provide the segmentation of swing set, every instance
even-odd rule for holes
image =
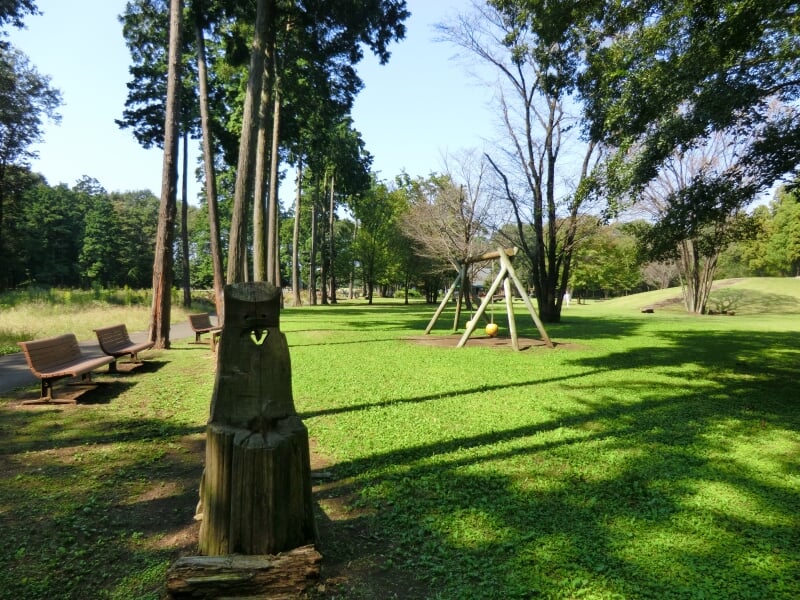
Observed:
[[[497,333],[497,326],[494,322],[494,307],[493,298],[502,282],[503,286],[509,330],[513,350],[519,350],[519,344],[513,306],[512,286],[513,282],[536,326],[542,339],[548,348],[554,347],[537,315],[525,289],[515,272],[510,260],[519,250],[515,247],[506,249],[502,248],[469,258],[460,265],[458,274],[425,330],[425,335],[429,334],[459,285],[463,285],[466,280],[466,269],[472,264],[492,260],[492,273],[494,273],[494,261],[499,260],[500,268],[475,314],[467,323],[466,329],[456,347],[462,348],[476,329],[478,321],[485,315],[487,307],[491,306],[489,324],[486,328],[486,334],[493,338]],[[454,332],[458,327],[464,293],[457,296]]]

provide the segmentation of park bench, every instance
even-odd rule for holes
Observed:
[[[91,372],[113,361],[112,356],[88,357],[83,354],[73,333],[69,333],[53,337],[30,341],[18,342],[23,351],[28,365],[31,370],[41,381],[41,397],[38,402],[49,402],[54,401],[53,382],[62,378],[81,376],[83,382],[91,382]]]
[[[188,314],[189,321],[192,329],[195,333],[195,343],[201,343],[201,335],[207,333],[211,333],[211,344],[212,350],[215,349],[217,341],[222,331],[222,326],[216,326],[211,323],[210,316],[208,313]]]
[[[109,365],[109,372],[117,372],[116,363],[118,359],[129,354],[132,361],[138,361],[138,353],[145,350],[150,349],[154,345],[154,341],[134,342],[130,339],[126,326],[124,324],[121,324],[95,329],[95,331],[100,347],[104,353],[110,356],[114,359]]]

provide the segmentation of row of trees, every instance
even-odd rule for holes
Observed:
[[[313,187],[301,191],[307,199],[297,220],[291,211],[279,213],[281,247],[279,257],[282,284],[290,287],[295,264],[298,272],[296,290],[299,303],[336,303],[337,294],[371,299],[374,292],[387,295],[415,290],[433,303],[455,275],[461,261],[498,245],[517,244],[515,228],[476,227],[477,223],[492,223],[497,217],[490,209],[497,204],[477,201],[482,196],[473,192],[485,183],[470,180],[474,185],[455,184],[454,171],[422,178],[399,177],[391,186],[376,180],[363,196],[357,215],[334,219],[332,231],[325,224],[312,239]],[[151,279],[160,200],[149,191],[107,193],[97,181],[86,176],[71,188],[63,184],[51,186],[35,175],[22,171],[16,185],[24,190],[7,205],[7,247],[0,273],[6,288],[31,284],[71,287],[149,287]],[[622,295],[638,291],[686,284],[677,260],[651,261],[642,242],[652,237],[654,225],[646,219],[618,221],[606,224],[594,216],[583,216],[578,227],[581,242],[573,254],[569,290],[575,298]],[[771,276],[800,276],[800,206],[795,193],[781,188],[770,203],[757,206],[748,216],[754,227],[752,234],[718,249],[716,259],[718,277]],[[213,289],[214,271],[209,250],[209,221],[206,206],[190,207],[186,217],[187,240],[174,245],[176,281],[185,282],[186,289]],[[486,285],[492,275],[490,266],[479,265],[469,274],[467,287]],[[530,266],[518,262],[517,271],[530,284]],[[230,222],[230,202],[220,212],[223,225]],[[466,168],[465,154],[450,164]],[[293,236],[296,224],[298,232],[295,251]]]
[[[390,41],[404,37],[405,2],[398,0],[217,2],[210,0],[130,0],[121,21],[133,60],[130,94],[120,126],[131,127],[141,143],[163,145],[165,158],[154,266],[153,290],[170,288],[176,214],[178,140],[200,135],[203,141],[207,240],[214,285],[251,278],[279,282],[282,252],[298,295],[302,268],[308,273],[308,287],[330,302],[341,278],[354,279],[357,265],[370,297],[378,278],[411,282],[420,269],[434,277],[444,263],[456,264],[489,243],[520,246],[543,321],[559,321],[563,295],[576,281],[599,227],[635,207],[644,208],[648,226],[632,227],[650,259],[679,265],[689,310],[702,313],[723,248],[759,230],[759,220],[745,211],[754,198],[797,167],[800,138],[795,101],[798,95],[798,10],[789,0],[676,0],[548,2],[537,0],[488,0],[440,27],[441,38],[461,48],[470,62],[480,59],[489,69],[503,135],[457,173],[448,167],[438,179],[416,180],[401,177],[392,187],[369,176],[371,159],[348,115],[361,83],[354,68],[366,47],[386,61]],[[298,181],[292,230],[282,232],[276,193],[281,164],[294,164]],[[162,338],[169,294],[155,294],[153,334]],[[181,254],[188,258],[191,252],[185,231]],[[304,223],[310,247],[301,255]],[[184,200],[181,222],[188,225],[188,203]]]
[[[122,126],[131,127],[143,144],[164,144],[164,168],[153,283],[154,301],[151,329],[157,347],[168,346],[171,255],[176,209],[178,140],[198,133],[203,139],[205,189],[211,232],[210,239],[218,312],[222,315],[222,283],[252,279],[279,282],[279,205],[278,201],[279,163],[288,162],[302,170],[310,168],[318,190],[329,188],[332,203],[335,189],[347,189],[350,182],[349,156],[338,153],[341,128],[350,126],[348,116],[355,95],[362,85],[354,67],[361,59],[365,48],[388,61],[388,43],[405,35],[403,22],[408,15],[404,0],[349,0],[333,3],[316,0],[301,3],[278,0],[219,2],[212,0],[130,0],[122,17],[124,34],[133,58],[132,79]],[[227,267],[223,274],[223,241],[219,226],[218,177],[228,173],[233,183],[230,227],[227,232]],[[364,155],[357,178],[368,182],[368,161]]]
[[[146,288],[151,285],[154,254],[153,242],[157,227],[158,198],[148,191],[108,194],[96,180],[85,177],[71,188],[63,184],[51,187],[41,177],[22,170],[13,170],[7,178],[16,191],[5,202],[3,262],[0,266],[0,283],[3,289],[32,284],[72,287],[88,286]]]

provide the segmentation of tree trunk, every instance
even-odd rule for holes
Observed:
[[[281,105],[280,100],[280,93],[277,78],[273,90],[272,139],[270,169],[269,202],[268,207],[267,256],[267,268],[268,280],[281,289],[282,284],[280,274],[279,247],[279,216],[278,181],[280,122]]]
[[[330,295],[332,304],[336,304],[336,290],[335,261],[335,238],[334,234],[335,216],[335,176],[333,173],[331,177],[330,202],[329,207],[329,242],[330,280]]]
[[[293,229],[292,260],[292,279],[293,301],[293,306],[301,306],[302,302],[301,297],[301,283],[299,269],[299,251],[300,223],[302,176],[302,159],[298,159],[296,183],[295,211]]]
[[[210,116],[208,86],[208,79],[203,29],[198,15],[196,23],[197,57],[199,85],[199,97],[204,156],[206,196],[209,218],[210,248],[213,272],[213,285],[218,322],[222,322],[224,317],[223,296],[224,280],[217,197],[217,189],[214,160],[214,148],[210,123]]]
[[[181,231],[182,267],[183,306],[187,308],[191,306],[190,266],[189,255],[188,214],[188,141],[189,137],[187,129],[183,134],[182,179]]]
[[[311,230],[310,234],[311,240],[311,245],[309,263],[309,283],[308,287],[309,293],[309,305],[317,305],[316,296],[316,269],[317,239],[317,217],[316,202],[313,202],[311,208]]]
[[[320,257],[320,277],[318,281],[320,290],[321,305],[329,305],[328,294],[329,258],[327,239],[328,241],[328,232],[327,205],[325,201],[328,189],[328,181],[327,176],[325,176],[318,218],[318,230],[319,243],[318,245]]]
[[[178,128],[180,112],[179,92],[182,0],[171,0],[170,12],[169,57],[165,123],[164,154],[163,159],[161,196],[153,272],[153,296],[149,336],[157,349],[170,348],[171,293],[173,278],[173,246],[176,211],[177,180]]]
[[[313,543],[315,535],[307,430],[296,413],[292,397],[290,356],[286,339],[279,326],[280,289],[266,282],[229,284],[225,289],[226,316],[218,349],[218,366],[206,438],[206,466],[201,485],[201,522],[199,545],[202,553],[209,555],[247,554],[272,554]]]
[[[258,0],[257,6],[255,30],[251,53],[249,74],[244,105],[235,187],[230,233],[227,281],[232,283],[244,281],[247,276],[246,264],[247,228],[247,205],[253,179],[253,168],[257,139],[257,118],[264,71],[266,42],[268,19],[268,0]]]
[[[356,262],[354,257],[350,264],[349,294],[349,299],[355,299],[355,293],[354,288],[355,284],[355,280]],[[354,218],[353,237],[353,245],[355,245],[357,239],[358,233],[358,220]]]
[[[5,180],[7,171],[5,160],[0,160],[0,253],[4,253],[4,230],[5,224],[4,211],[6,196],[6,189],[7,185]],[[3,275],[0,279],[0,290],[4,290],[9,284],[9,278],[7,273],[3,273]]]
[[[267,252],[267,228],[269,227],[266,204],[267,200],[267,171],[266,166],[268,150],[270,143],[268,131],[269,117],[267,110],[269,96],[268,83],[268,77],[263,77],[260,99],[258,109],[258,129],[255,160],[253,195],[253,281],[268,281]]]
[[[715,252],[711,256],[705,257],[700,256],[695,242],[690,239],[680,243],[679,251],[685,307],[687,311],[696,314],[704,314],[707,310],[707,306],[713,283],[713,279],[718,259],[719,253]]]

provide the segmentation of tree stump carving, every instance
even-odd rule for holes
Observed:
[[[291,383],[291,366],[287,342],[279,326],[280,290],[267,282],[230,284],[225,289],[225,316],[217,356],[217,372],[206,435],[206,463],[201,485],[198,512],[202,512],[199,545],[202,554],[212,556],[235,554],[256,555],[273,554],[313,543],[315,536],[310,470],[308,434],[294,407]]]

